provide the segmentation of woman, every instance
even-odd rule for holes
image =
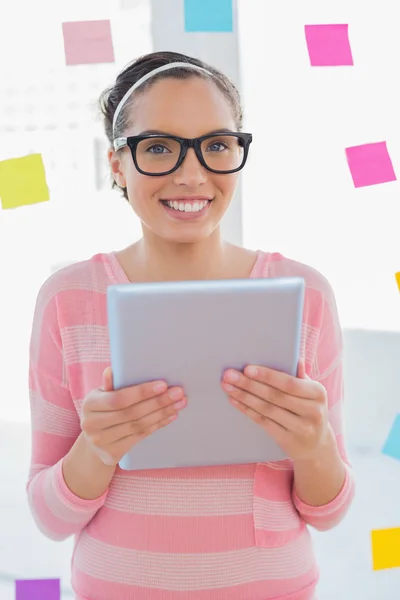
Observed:
[[[32,464],[27,488],[31,509],[39,528],[50,538],[58,541],[75,534],[71,582],[78,600],[171,600],[177,598],[204,600],[307,600],[314,599],[318,573],[307,524],[323,531],[340,523],[352,501],[354,486],[342,436],[342,339],[333,292],[325,278],[312,268],[274,253],[254,252],[223,241],[219,224],[233,197],[239,171],[245,166],[252,135],[242,133],[242,112],[237,90],[223,74],[195,59],[180,54],[165,52],[147,55],[130,64],[102,96],[100,103],[110,147],[108,155],[113,179],[142,222],[143,238],[121,251],[98,255],[53,274],[43,285],[37,298],[30,349],[30,385],[33,439]],[[146,281],[290,276],[301,275],[306,283],[301,359],[297,378],[262,368],[238,372],[228,369],[221,383],[229,401],[276,440],[290,458],[277,463],[130,472],[119,470],[118,461],[129,449],[161,427],[168,426],[186,406],[185,390],[158,381],[113,392],[107,327],[106,290],[110,284]]]

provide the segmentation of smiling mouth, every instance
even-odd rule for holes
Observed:
[[[161,203],[165,206],[176,211],[182,212],[193,213],[199,212],[203,210],[213,201],[211,200],[198,200],[190,202],[180,201],[175,200],[173,201],[165,200],[161,200]]]

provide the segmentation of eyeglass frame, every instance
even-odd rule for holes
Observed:
[[[218,174],[233,174],[243,169],[247,161],[250,145],[253,139],[252,134],[239,132],[217,132],[205,135],[195,138],[184,138],[177,136],[162,134],[153,134],[123,137],[116,138],[114,141],[114,150],[118,151],[125,147],[129,147],[136,168],[139,173],[150,176],[161,176],[168,175],[176,171],[182,164],[187,154],[189,148],[193,148],[201,165],[209,171]],[[168,171],[160,173],[151,173],[141,170],[137,161],[136,152],[138,144],[145,139],[172,139],[180,142],[180,153],[176,165]],[[213,169],[208,166],[205,161],[201,151],[201,144],[205,139],[219,136],[224,136],[237,137],[242,143],[244,150],[242,163],[237,169],[221,171]]]

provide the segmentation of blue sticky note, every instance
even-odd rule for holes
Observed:
[[[60,579],[39,579],[37,580],[16,580],[16,600],[60,600],[61,596],[61,592]]]
[[[185,32],[233,32],[233,9],[232,0],[184,0]]]
[[[384,447],[382,451],[385,454],[398,460],[400,460],[400,413],[396,418],[393,425],[388,438]]]

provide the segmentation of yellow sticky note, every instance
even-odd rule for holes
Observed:
[[[32,154],[27,156],[6,160],[0,162],[0,198],[3,209],[17,208],[21,206],[34,204],[49,200],[49,190],[46,182],[44,166],[41,154]]]
[[[400,292],[400,272],[397,272],[395,275],[397,283],[399,290]]]
[[[400,567],[400,528],[394,528],[390,529],[376,530],[372,531],[372,543],[373,565],[373,570],[378,570],[396,568]]]

